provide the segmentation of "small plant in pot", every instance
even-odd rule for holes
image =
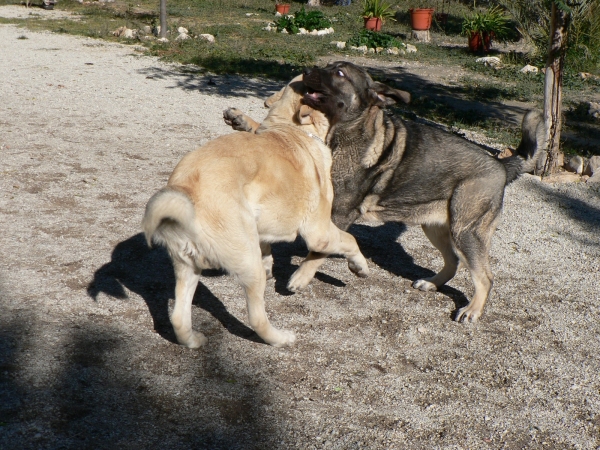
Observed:
[[[504,14],[501,8],[494,6],[489,9],[485,12],[477,13],[464,18],[462,26],[462,33],[467,37],[469,44],[469,48],[472,52],[479,53],[486,53],[490,51],[493,39],[503,40],[509,34],[508,18]]]
[[[382,25],[385,21],[387,19],[393,20],[394,14],[391,10],[391,5],[381,0],[364,0],[363,5],[363,10],[362,15],[364,19],[365,29],[375,31],[380,31]]]

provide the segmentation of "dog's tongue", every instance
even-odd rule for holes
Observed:
[[[307,92],[304,96],[310,98],[314,100],[318,100],[320,96],[322,95],[316,92]]]

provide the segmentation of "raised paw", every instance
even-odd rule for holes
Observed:
[[[370,272],[366,261],[363,257],[361,261],[348,261],[348,266],[350,270],[357,276],[363,278],[367,277]]]
[[[433,283],[427,280],[423,279],[420,279],[413,282],[412,287],[418,289],[422,291],[428,292],[437,291],[437,286]]]
[[[481,309],[474,306],[470,304],[459,309],[454,320],[458,322],[469,323],[474,323],[478,320],[482,313]]]
[[[235,108],[229,108],[223,111],[223,116],[225,123],[231,126],[234,130],[241,131],[251,131],[252,127],[246,120],[243,112]]]
[[[292,292],[298,292],[304,289],[310,282],[314,276],[314,272],[303,269],[301,264],[300,268],[295,271],[289,281],[287,287],[288,290]]]

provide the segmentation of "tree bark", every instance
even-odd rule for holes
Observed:
[[[167,17],[166,4],[166,0],[160,0],[160,38],[166,38],[167,36]]]
[[[560,140],[562,121],[561,107],[562,103],[562,85],[567,39],[567,32],[570,20],[570,14],[560,9],[553,3],[552,8],[550,41],[546,66],[544,89],[544,117],[546,129],[546,137],[547,151],[546,158],[541,158],[534,172],[539,175],[554,173],[558,170],[560,146]]]

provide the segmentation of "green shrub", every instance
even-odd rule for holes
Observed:
[[[384,33],[371,31],[370,30],[362,29],[361,31],[352,37],[346,42],[347,46],[354,46],[359,47],[364,45],[370,48],[376,48],[380,47],[385,48],[398,47],[402,46],[402,42],[393,36]]]
[[[289,34],[294,34],[298,33],[300,28],[304,28],[308,31],[330,28],[332,24],[330,20],[320,11],[316,10],[313,10],[306,12],[303,6],[302,9],[293,16],[291,15],[283,16],[276,21],[275,24],[279,30],[287,30]]]

